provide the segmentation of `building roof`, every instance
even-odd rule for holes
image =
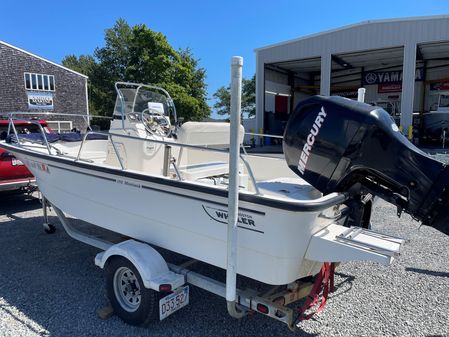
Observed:
[[[372,20],[368,20],[353,24],[348,25],[333,29],[296,38],[277,43],[272,44],[258,48],[254,49],[255,52],[276,47],[314,38],[336,32],[350,29],[363,26],[382,23],[397,23],[409,21],[437,20],[438,19],[449,19],[449,15],[438,15],[434,16],[426,16],[412,17],[398,18],[388,19]]]
[[[51,64],[58,67],[75,74],[85,78],[87,78],[89,77],[85,75],[68,68],[56,63],[44,58],[34,54],[22,49],[5,42],[0,40],[0,44],[2,44],[8,47],[12,48],[21,52],[27,54],[31,56],[39,59],[43,61]]]

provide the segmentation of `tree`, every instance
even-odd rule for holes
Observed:
[[[242,79],[242,115],[246,115],[250,117],[255,115],[256,106],[255,97],[255,75],[250,79]],[[230,115],[230,101],[231,95],[230,90],[230,86],[226,87],[222,86],[212,96],[216,99],[216,101],[213,107],[218,115]]]
[[[162,33],[153,31],[143,24],[131,27],[124,19],[118,19],[113,27],[105,30],[105,47],[96,48],[93,56],[82,55],[78,58],[72,54],[63,59],[63,65],[67,67],[83,73],[90,77],[89,88],[92,112],[101,115],[112,116],[116,93],[114,89],[114,83],[118,81],[133,82],[151,84],[162,87],[168,91],[174,100],[179,116],[183,116],[187,120],[200,120],[210,115],[210,109],[207,104],[205,77],[206,79],[206,72],[199,64],[189,49],[175,50],[168,42],[166,38]]]
[[[93,68],[97,65],[94,58],[92,56],[88,55],[82,55],[78,58],[74,55],[69,55],[64,58],[63,63],[64,66],[80,73],[86,74],[91,73],[92,73]]]
[[[98,65],[93,57],[89,55],[80,55],[78,58],[74,55],[69,55],[64,58],[62,63],[66,67],[78,72],[86,75],[92,78],[92,74],[94,73],[96,68]],[[89,99],[89,111],[98,111],[95,106],[93,101]],[[92,92],[93,88],[91,84],[91,80],[88,80],[88,86],[89,96],[92,97]]]

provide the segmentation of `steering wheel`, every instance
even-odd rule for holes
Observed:
[[[142,121],[147,132],[151,134],[157,135],[161,137],[170,137],[172,130],[169,118],[166,116],[161,114],[159,111],[147,108],[142,111],[141,115]]]

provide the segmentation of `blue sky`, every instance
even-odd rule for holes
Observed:
[[[175,48],[190,47],[196,58],[200,58],[200,65],[206,69],[209,97],[221,86],[229,83],[230,73],[230,58],[234,55],[244,56],[244,77],[251,77],[255,71],[255,48],[306,35],[366,20],[415,16],[449,14],[449,0],[398,0],[356,1],[352,0],[340,1],[289,1],[285,0],[269,1],[236,1],[232,0],[222,1],[158,1],[145,0],[132,1],[62,0],[56,1],[0,0],[0,39],[58,63],[68,54],[92,54],[95,48],[104,44],[104,29],[112,27],[117,18],[122,17],[131,25],[143,23],[153,30],[162,32]]]

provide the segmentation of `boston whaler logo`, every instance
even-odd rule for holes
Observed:
[[[238,212],[237,223],[237,227],[261,233],[263,234],[264,232],[257,229],[256,221],[252,215],[242,212]],[[226,209],[218,208],[202,205],[203,209],[210,218],[218,222],[226,224],[228,223],[228,212]]]
[[[298,169],[300,173],[304,175],[307,162],[311,151],[315,141],[315,138],[318,134],[321,128],[325,118],[327,115],[323,106],[317,116],[307,138],[300,156],[298,165]]]

